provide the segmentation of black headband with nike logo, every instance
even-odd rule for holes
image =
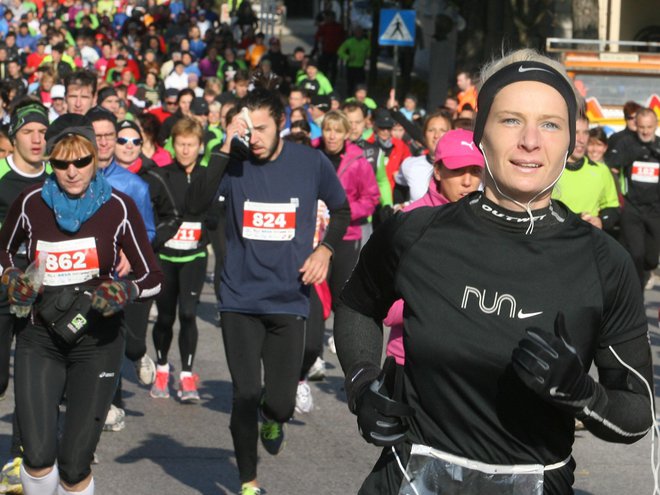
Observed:
[[[560,93],[566,102],[568,109],[568,120],[570,136],[568,155],[572,153],[575,143],[577,104],[574,90],[570,82],[555,69],[545,63],[531,61],[519,62],[508,65],[495,73],[485,82],[479,92],[477,105],[478,111],[476,117],[474,132],[474,141],[478,146],[482,138],[487,117],[495,97],[502,88],[516,82],[525,81],[533,81],[542,83],[550,86]]]

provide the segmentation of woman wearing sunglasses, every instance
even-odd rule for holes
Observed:
[[[25,495],[94,494],[94,484],[90,466],[117,383],[125,339],[120,329],[123,308],[130,301],[154,296],[159,292],[163,277],[149,244],[145,228],[135,204],[129,197],[111,188],[102,174],[96,174],[98,161],[94,130],[88,119],[82,115],[66,114],[56,120],[46,133],[47,149],[53,173],[44,183],[26,188],[12,205],[0,232],[0,264],[2,268],[2,288],[8,291],[10,305],[29,310],[28,325],[18,333],[15,357],[15,383],[16,411],[24,449],[21,478]],[[13,255],[23,243],[27,246],[27,256],[30,262],[37,260],[41,284],[35,283],[36,277],[13,266]],[[135,281],[113,280],[112,274],[120,249],[125,253],[136,275]],[[67,398],[67,412],[62,433],[58,436],[58,407],[64,393]]]
[[[142,154],[143,137],[141,128],[133,121],[125,120],[117,123],[117,137],[114,150],[115,160],[119,166],[137,175],[149,185],[149,193],[154,215],[155,237],[152,242],[152,248],[156,252],[172,237],[176,234],[181,222],[181,213],[174,203],[172,193],[164,176],[154,162]],[[125,310],[125,322],[127,327],[126,346],[126,357],[134,363],[139,381],[145,385],[150,385],[154,382],[156,374],[156,366],[146,353],[146,337],[152,300],[144,302],[137,302],[128,305]],[[133,274],[129,274],[129,279],[133,279]]]

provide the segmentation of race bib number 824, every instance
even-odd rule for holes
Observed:
[[[296,219],[296,206],[292,203],[259,203],[246,201],[244,204],[243,225],[243,237],[247,239],[271,241],[286,241],[291,240],[295,237]]]

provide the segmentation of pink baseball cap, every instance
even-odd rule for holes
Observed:
[[[463,129],[449,130],[437,143],[434,162],[442,161],[443,165],[452,170],[475,165],[483,168],[485,164],[483,155],[473,141],[473,132]]]

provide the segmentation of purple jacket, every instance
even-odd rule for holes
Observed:
[[[361,148],[347,141],[337,173],[340,181],[346,193],[351,212],[351,221],[343,240],[360,240],[362,236],[362,231],[361,227],[363,220],[373,214],[380,198],[380,194],[373,169],[364,156]]]

